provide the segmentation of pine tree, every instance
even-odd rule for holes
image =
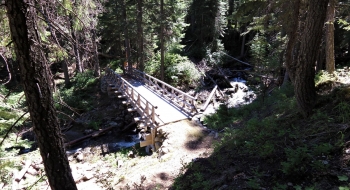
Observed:
[[[56,190],[66,189],[67,190],[73,190],[77,189],[76,185],[72,176],[67,157],[64,148],[63,140],[56,115],[56,111],[53,104],[52,87],[50,87],[50,74],[48,64],[44,54],[42,44],[37,29],[38,14],[36,9],[30,6],[26,6],[22,0],[17,1],[6,1],[7,12],[11,34],[15,48],[16,56],[20,66],[20,71],[25,94],[33,126],[33,130],[36,135],[38,144],[45,168],[46,175],[48,178],[51,189]],[[36,1],[27,1],[32,5],[37,5]],[[29,7],[26,9],[22,8]]]

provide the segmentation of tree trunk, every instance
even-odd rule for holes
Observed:
[[[61,66],[63,70],[64,75],[65,85],[68,86],[70,85],[70,81],[68,68],[67,64],[67,60],[63,60],[61,64]]]
[[[335,66],[334,47],[334,34],[335,8],[336,0],[329,0],[329,4],[327,8],[327,12],[326,29],[326,69],[328,72],[329,73],[333,73],[335,70]]]
[[[12,0],[6,1],[7,15],[9,19],[9,23],[12,39],[15,47],[16,57],[19,63],[20,71],[25,94],[33,126],[33,131],[35,132],[38,144],[45,168],[45,171],[48,178],[51,189],[56,190],[76,190],[77,188],[71,173],[68,160],[63,146],[63,142],[56,115],[56,111],[53,104],[52,89],[49,84],[50,80],[49,71],[49,67],[41,47],[41,42],[36,30],[36,23],[38,19],[36,13],[36,9],[32,6],[28,6],[21,0],[12,1]],[[29,4],[34,5],[36,4],[34,0],[29,0]],[[28,7],[27,11],[24,7]]]
[[[94,76],[96,77],[100,77],[100,68],[98,56],[98,51],[96,39],[96,32],[94,28],[91,32],[92,34],[93,52],[94,50]]]
[[[293,59],[293,53],[295,49],[295,45],[297,41],[298,33],[297,34],[299,22],[300,4],[300,0],[297,0],[286,3],[283,8],[287,11],[288,9],[292,11],[288,14],[289,21],[286,21],[288,25],[286,29],[289,39],[287,44],[286,53],[286,64],[287,72],[289,77],[292,81],[293,82],[295,74],[295,67]]]
[[[164,23],[163,25],[164,17],[163,19],[164,15],[164,0],[160,0],[160,42],[161,64],[161,80],[164,81],[164,59],[165,55],[163,54],[165,54],[164,49]]]
[[[130,54],[130,44],[129,39],[128,26],[128,22],[126,9],[126,5],[125,0],[122,0],[123,17],[124,21],[124,38],[125,46],[126,56],[126,60],[128,64],[128,72],[131,72],[132,70],[132,66]]]
[[[72,49],[73,48],[75,56],[76,66],[77,71],[80,73],[84,72],[83,71],[83,67],[81,61],[79,50],[79,46],[78,42],[79,44],[77,37],[76,38],[76,33],[74,29],[74,25],[73,18],[71,14],[71,12],[69,16],[70,24],[72,39],[75,40],[71,43],[73,43]]]
[[[139,60],[138,67],[142,72],[144,69],[144,60],[143,43],[143,28],[142,24],[143,20],[142,19],[143,11],[142,6],[143,8],[143,0],[137,0],[137,27],[139,44],[138,47],[138,62]]]
[[[320,45],[318,54],[317,59],[316,70],[315,68],[316,73],[320,71],[320,70],[324,70],[325,68],[326,54],[325,50],[326,52],[326,50],[324,46],[324,39],[322,39],[321,45]]]
[[[305,24],[301,33],[302,35],[300,41],[300,50],[295,64],[296,66],[296,73],[294,77],[294,89],[296,97],[297,102],[304,116],[306,117],[310,115],[313,108],[316,96],[315,84],[314,80],[315,74],[315,62],[316,62],[320,44],[322,37],[322,30],[326,16],[327,6],[328,0],[309,0],[308,2],[307,13],[306,17]]]

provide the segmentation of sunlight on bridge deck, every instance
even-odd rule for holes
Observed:
[[[125,79],[135,88],[135,90],[139,93],[144,97],[147,97],[147,100],[153,105],[158,107],[155,111],[158,116],[159,114],[159,117],[161,121],[158,125],[163,125],[169,123],[186,119],[190,117],[190,115],[189,115],[169,101],[159,95],[152,90],[150,89],[141,82],[128,78],[129,79]]]

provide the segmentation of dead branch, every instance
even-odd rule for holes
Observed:
[[[56,111],[59,113],[65,116],[71,120],[72,122],[76,123],[75,119],[68,115],[60,111]]]
[[[76,110],[65,103],[61,98],[62,97],[59,98],[60,102],[56,102],[59,104],[69,109],[75,113],[79,116],[81,116]]]
[[[10,82],[11,80],[11,73],[9,69],[8,62],[7,64],[7,60],[0,52],[0,55],[4,61],[6,65],[7,70],[9,75],[9,77],[8,81],[7,81],[4,83],[2,84],[4,85]]]
[[[31,160],[27,160],[24,167],[22,169],[16,176],[15,179],[15,181],[20,182],[20,181],[23,177],[31,165]]]
[[[222,74],[224,78],[226,83],[231,87],[233,87],[230,82],[226,75],[225,75],[221,69],[218,65],[216,65],[218,69],[218,70],[221,74],[221,76]]]
[[[213,97],[213,95],[214,95],[216,90],[218,86],[216,85],[210,94],[205,103],[202,107],[201,110],[204,111],[205,111],[205,110],[207,107],[209,103]]]
[[[101,130],[85,136],[69,142],[67,143],[65,143],[65,147],[68,147],[77,143],[86,139],[94,137],[97,137],[104,134],[106,132],[113,129],[114,127],[115,129],[114,125],[113,127],[111,127]]]
[[[7,137],[9,133],[12,129],[18,122],[18,120],[19,122],[21,118],[25,116],[23,115],[25,115],[29,112],[25,112],[21,117],[20,115],[20,118],[16,120],[16,122],[12,125],[3,138],[3,139],[0,144],[0,147],[2,145],[4,141]]]
[[[122,131],[124,131],[134,124],[135,124],[135,121],[132,121],[132,122],[123,128]]]
[[[29,185],[28,190],[31,190],[33,186],[37,184],[45,175],[46,177],[46,175],[44,172],[39,179],[30,186]]]
[[[17,103],[19,103],[21,100],[25,95],[24,92],[23,94],[19,99]]]

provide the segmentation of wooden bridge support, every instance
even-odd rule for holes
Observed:
[[[136,111],[139,113],[140,117],[133,118],[136,123],[140,123],[140,127],[145,129],[150,128],[152,134],[147,134],[145,137],[145,141],[140,142],[140,147],[149,146],[156,147],[156,140],[157,128],[159,124],[159,121],[157,121],[157,116],[155,112],[156,106],[153,105],[133,88],[131,84],[124,79],[113,71],[107,67],[106,72],[106,79],[108,83],[107,92],[110,97],[116,96],[116,94],[121,94],[116,97],[121,98],[126,98],[127,100],[122,102],[125,104],[129,104],[133,107],[128,109],[128,111]]]

